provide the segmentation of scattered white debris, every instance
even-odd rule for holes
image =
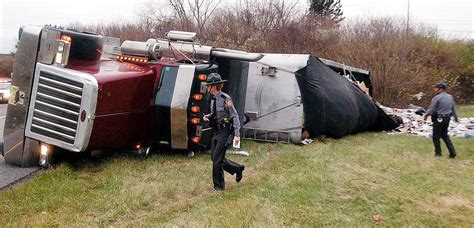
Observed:
[[[245,151],[233,150],[227,150],[226,153],[228,154],[232,154],[244,156],[249,156],[249,153]]]
[[[419,101],[420,101],[425,94],[422,92],[419,93],[412,96],[415,98]]]
[[[407,133],[419,136],[432,137],[432,124],[430,116],[425,122],[423,119],[424,109],[413,105],[410,105],[408,109],[403,109],[391,108],[380,105],[381,108],[389,115],[394,115],[399,117],[403,119],[403,124],[393,131],[389,132],[389,134]],[[463,137],[474,138],[474,117],[470,117],[468,118],[459,118],[459,123],[455,122],[453,118],[452,119],[449,126],[448,131],[449,136],[454,137]]]
[[[304,145],[307,145],[313,142],[313,140],[308,138],[305,139],[300,142]]]
[[[468,130],[467,132],[466,130],[465,137],[470,138],[474,138],[474,130]]]

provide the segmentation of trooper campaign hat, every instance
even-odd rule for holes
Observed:
[[[217,73],[212,73],[210,74],[209,74],[206,81],[206,85],[211,85],[224,83],[224,82],[228,80],[222,80],[221,76]]]
[[[433,86],[436,88],[446,89],[447,86],[445,82],[444,81],[440,81]]]

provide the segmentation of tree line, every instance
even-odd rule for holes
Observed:
[[[307,2],[292,0],[238,0],[234,1],[216,0],[151,0],[143,5],[136,18],[127,22],[103,24],[83,25],[75,22],[66,27],[71,29],[96,33],[107,36],[118,37],[122,40],[134,40],[143,41],[155,37],[164,37],[167,31],[177,30],[198,32],[199,41],[203,44],[218,47],[223,47],[253,52],[274,53],[310,54],[360,68],[370,70],[374,86],[374,99],[385,105],[404,107],[409,103],[427,105],[432,94],[431,86],[440,79],[448,82],[450,91],[455,95],[459,103],[474,103],[474,42],[470,40],[443,40],[435,29],[419,24],[411,24],[408,29],[404,19],[391,17],[368,17],[349,21],[343,17],[341,0],[311,0]],[[423,92],[428,96],[419,101],[415,100],[413,95]]]

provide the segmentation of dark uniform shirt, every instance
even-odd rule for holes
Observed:
[[[454,98],[449,94],[445,92],[443,92],[433,97],[430,106],[426,114],[427,116],[430,115],[436,114],[441,115],[453,115],[456,121],[457,119],[457,115],[455,109],[455,105]]]
[[[217,122],[220,123],[226,118],[228,118],[233,121],[232,122],[234,128],[234,132],[235,136],[240,136],[240,123],[239,119],[238,114],[233,104],[231,97],[227,94],[223,92],[219,92],[218,94],[211,99],[210,113],[205,116],[210,119],[212,118],[216,118]],[[216,109],[218,110],[214,110],[214,106]]]

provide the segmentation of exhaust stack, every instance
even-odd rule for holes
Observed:
[[[252,62],[260,60],[265,55],[258,53],[250,53],[242,51],[220,48],[215,48],[210,46],[206,46],[194,43],[195,39],[195,33],[175,31],[171,31],[166,35],[167,39],[148,39],[146,42],[132,41],[127,40],[123,42],[120,49],[122,54],[135,56],[146,57],[155,60],[159,59],[166,54],[170,52],[178,53],[182,55],[187,54],[192,55],[194,58],[208,60],[213,57],[233,59]]]
[[[263,54],[257,53],[251,53],[240,51],[230,49],[220,48],[212,48],[211,56],[216,57],[226,58],[239,60],[253,62],[257,61],[263,58],[264,56]]]

